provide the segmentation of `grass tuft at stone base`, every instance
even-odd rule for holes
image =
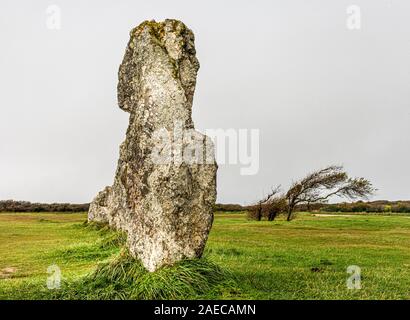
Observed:
[[[51,299],[141,299],[158,300],[163,299],[208,298],[231,291],[235,291],[236,285],[231,274],[205,258],[200,259],[184,260],[172,266],[164,267],[154,272],[147,272],[139,261],[131,256],[124,250],[115,260],[99,265],[95,272],[77,281],[69,283],[63,283],[61,289],[52,291]]]

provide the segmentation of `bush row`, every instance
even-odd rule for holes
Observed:
[[[248,209],[248,207],[237,204],[218,204],[218,203],[214,205],[214,211],[230,212],[233,211],[244,211]]]
[[[0,201],[0,212],[81,212],[88,211],[89,205],[88,203],[84,204],[55,203],[50,204],[38,203],[33,203],[25,201],[3,200],[5,201]]]
[[[403,202],[397,201],[399,202],[362,202],[350,203],[332,204],[326,205],[320,209],[320,211],[327,212],[362,212],[385,213],[410,213],[410,203],[407,201],[401,201]]]

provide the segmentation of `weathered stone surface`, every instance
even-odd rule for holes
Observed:
[[[130,114],[129,124],[125,141],[121,144],[117,170],[113,186],[105,188],[91,203],[88,217],[90,221],[107,222],[116,228],[126,231],[128,235],[128,246],[131,254],[139,258],[150,272],[166,264],[172,264],[184,258],[201,257],[213,220],[213,208],[216,198],[216,176],[217,166],[214,159],[213,146],[207,137],[194,130],[191,111],[199,63],[195,56],[194,35],[182,22],[174,20],[165,20],[164,22],[146,21],[131,31],[131,37],[127,47],[123,61],[119,69],[118,98],[119,107]]]

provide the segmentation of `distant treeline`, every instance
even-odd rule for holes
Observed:
[[[394,201],[378,200],[380,201],[365,202],[361,201],[350,203],[324,204],[317,203],[308,205],[298,205],[296,209],[298,211],[302,211],[309,212],[313,211],[320,212],[358,212],[381,213],[410,213],[410,201]],[[236,204],[215,204],[215,211],[220,211],[224,212],[231,211],[251,211],[257,205],[243,206]],[[265,214],[265,208],[263,208],[261,213]]]
[[[365,202],[360,201],[352,203],[345,203],[331,204],[323,205],[320,209],[320,211],[329,212],[358,212],[389,213],[410,213],[410,201],[385,201],[381,201]]]
[[[238,204],[215,204],[214,209],[214,211],[228,212],[239,211],[245,211],[249,208],[247,206],[243,206]]]
[[[360,201],[352,203],[324,204],[317,204],[298,206],[297,211],[311,211],[334,212],[353,212],[396,213],[410,213],[410,201],[383,201],[364,202]],[[0,212],[86,212],[89,208],[89,203],[81,204],[59,203],[46,204],[44,203],[33,203],[26,201],[3,200],[5,201],[0,201]],[[254,206],[244,206],[237,204],[215,204],[214,209],[216,211],[225,212],[246,211],[252,208]]]
[[[58,203],[47,204],[43,203],[33,203],[26,201],[22,201],[6,200],[4,201],[0,201],[0,212],[81,212],[88,211],[89,204],[80,204]]]

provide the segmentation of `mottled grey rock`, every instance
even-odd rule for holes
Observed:
[[[120,154],[114,184],[98,194],[90,206],[89,221],[107,222],[114,227],[126,231],[128,235],[127,244],[132,255],[139,258],[150,272],[164,265],[171,264],[184,258],[201,257],[213,220],[213,208],[216,198],[216,176],[217,166],[214,159],[213,146],[208,138],[195,130],[191,115],[192,104],[199,64],[195,54],[194,35],[182,22],[174,20],[165,20],[164,22],[146,21],[131,31],[130,38],[123,61],[119,69],[118,98],[119,108],[131,114],[125,140],[120,147]]]

